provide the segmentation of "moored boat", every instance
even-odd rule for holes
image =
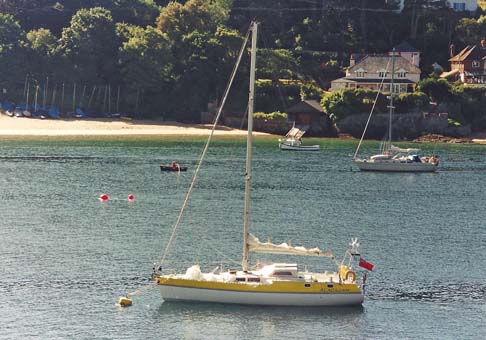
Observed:
[[[161,165],[160,166],[161,171],[166,172],[174,172],[187,171],[187,167],[180,166],[178,163],[173,163],[169,166]]]
[[[414,148],[403,149],[392,145],[392,120],[394,108],[393,104],[394,94],[395,52],[393,49],[391,61],[392,63],[390,92],[389,99],[389,107],[388,138],[382,147],[381,153],[365,158],[359,158],[357,155],[366,132],[367,124],[366,126],[352,161],[362,171],[393,172],[435,172],[439,165],[439,157],[435,155],[424,157],[419,156],[420,149]],[[371,111],[368,121],[369,122],[373,111]]]
[[[302,145],[302,137],[305,133],[305,131],[298,128],[294,126],[286,135],[285,138],[279,139],[279,147],[281,150],[302,151],[319,151],[321,146],[317,145]]]

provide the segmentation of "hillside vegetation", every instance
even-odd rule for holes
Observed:
[[[397,14],[395,1],[386,0],[328,0],[324,1],[272,0],[191,0],[185,1],[147,0],[5,0],[0,3],[0,59],[2,98],[17,102],[25,101],[28,92],[32,103],[35,92],[42,104],[57,104],[65,112],[79,106],[87,110],[108,111],[118,110],[146,116],[197,122],[201,111],[208,111],[208,103],[220,99],[251,19],[261,21],[258,64],[258,78],[268,80],[259,84],[258,111],[269,112],[281,111],[303,98],[322,99],[322,89],[328,89],[331,80],[342,76],[351,53],[383,53],[405,40],[420,50],[424,77],[431,73],[434,61],[448,69],[448,49],[452,42],[458,49],[468,44],[476,44],[486,33],[486,20],[481,9],[474,13],[455,13],[441,2],[434,1],[431,7],[426,0],[406,0],[403,12]],[[244,112],[247,81],[248,59],[246,55],[237,78],[237,85],[230,95],[230,110]],[[280,79],[294,80],[288,84]]]

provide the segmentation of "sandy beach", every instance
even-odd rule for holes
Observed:
[[[212,125],[194,124],[184,124],[173,122],[165,122],[153,120],[133,120],[111,119],[61,119],[57,120],[51,119],[19,118],[0,114],[0,135],[7,136],[112,136],[135,135],[164,135],[177,136],[175,135],[205,136],[209,135]],[[215,136],[242,136],[247,134],[246,130],[235,129],[224,126],[218,126],[215,132]],[[269,134],[255,132],[255,134],[262,135],[267,135]]]

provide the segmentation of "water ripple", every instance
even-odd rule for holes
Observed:
[[[368,294],[370,299],[379,300],[412,301],[416,301],[437,302],[442,303],[460,301],[464,302],[469,301],[475,301],[486,300],[486,284],[463,282],[454,282],[450,283],[433,283],[420,285],[394,286],[375,292],[371,292]]]

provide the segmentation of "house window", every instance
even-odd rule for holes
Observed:
[[[405,78],[406,76],[406,72],[404,71],[400,71],[398,72],[397,73],[397,78]]]
[[[380,71],[378,72],[379,78],[386,78],[387,72],[385,71]]]
[[[357,71],[356,73],[356,77],[359,78],[364,78],[365,76],[365,72],[363,71]]]
[[[480,66],[480,62],[476,60],[475,59],[472,63],[472,67],[475,68],[479,68]]]
[[[465,11],[466,7],[465,9],[466,4],[464,3],[453,3],[453,10],[456,11]]]

